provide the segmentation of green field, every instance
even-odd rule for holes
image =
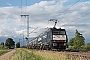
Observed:
[[[1,49],[0,52],[0,56],[10,51],[8,50]]]

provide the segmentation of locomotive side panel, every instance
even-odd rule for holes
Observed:
[[[41,46],[42,48],[40,49],[50,49],[51,44],[49,43],[51,43],[52,35],[51,30],[49,28],[47,31],[46,30],[42,36],[42,41],[41,39],[42,45]]]

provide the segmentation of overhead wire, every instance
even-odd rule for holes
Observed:
[[[80,19],[83,17],[83,15],[65,24],[70,24]],[[82,3],[79,7],[80,7],[86,3]],[[81,8],[78,9],[79,11]],[[62,26],[65,26],[65,25],[62,25]],[[88,15],[88,13],[86,13]],[[90,13],[89,13],[90,14]],[[86,15],[85,15],[86,16]]]
[[[81,17],[77,18],[74,20],[62,25],[62,27],[68,25],[66,24],[70,24],[76,21],[81,19],[83,16],[83,14]],[[90,13],[87,13],[88,16]],[[86,16],[86,15],[85,14],[85,16]],[[84,18],[85,18],[85,17],[84,16]]]
[[[55,4],[53,8],[54,8],[52,11],[51,10],[51,14],[50,12],[48,18],[49,19],[50,19],[50,14],[51,16],[52,12],[54,12],[56,10],[55,7],[58,7],[56,6],[58,5],[61,3],[62,2],[56,3],[58,4],[56,5]],[[49,24],[50,24],[49,20],[48,19],[48,23],[46,25],[48,26],[46,27],[47,29]],[[46,20],[47,22],[47,19]],[[44,21],[43,20],[43,22],[44,22]],[[43,23],[42,22],[42,24],[43,24]]]
[[[72,7],[81,0],[77,0],[75,3],[70,6],[60,14],[58,15],[57,15],[56,19],[57,19],[59,15],[61,15],[71,8]],[[50,17],[50,16],[52,13],[53,12],[57,9],[56,8],[55,9],[56,5],[54,5],[54,9],[52,11],[49,15],[49,19]],[[59,3],[57,5],[61,3],[59,1]],[[49,23],[48,24],[49,26]]]
[[[22,32],[20,33],[25,35],[25,33],[26,31],[25,32],[26,26],[26,17],[24,16],[25,17],[21,16],[24,14],[26,14],[25,7],[23,7],[23,0],[21,0],[21,15],[20,14],[21,18],[21,30]]]
[[[21,14],[20,16],[21,16],[21,30],[22,30],[21,34],[24,34],[25,33],[24,28],[25,30],[25,25],[26,21],[25,23],[25,17],[22,17],[21,15],[22,15],[25,13],[23,5],[23,0],[21,0]],[[24,13],[23,14],[23,12],[24,12]]]
[[[56,20],[58,17],[59,16],[66,12],[67,11],[77,3],[81,0],[77,0],[75,3],[68,7],[68,8],[58,15],[57,16]]]
[[[56,10],[57,5],[61,4],[61,2],[58,2],[60,3],[56,3],[58,4],[53,6],[55,7],[52,8],[54,8],[49,15],[49,19],[50,17],[50,16],[52,13],[53,12]]]
[[[55,7],[58,7],[57,6],[58,5],[61,4],[61,2],[58,2],[60,3],[56,3],[58,4],[56,5],[55,6],[54,4],[54,8],[50,14],[49,15],[50,20],[51,19],[50,16],[52,13],[53,12],[56,10]],[[48,21],[48,25],[47,26],[49,25],[49,19]]]
[[[21,16],[21,29],[23,29],[23,25],[22,18]],[[21,1],[21,14],[20,17],[22,14],[22,0]]]
[[[77,1],[73,4],[67,9],[62,12],[63,13],[64,13],[77,3],[81,0],[79,0]],[[77,18],[76,20],[77,20],[81,18]],[[57,16],[61,15],[63,14],[60,14]],[[82,5],[82,4],[81,3],[81,5]],[[78,8],[78,10],[79,10],[79,9]],[[73,22],[73,21],[72,20],[72,22]]]
[[[26,3],[25,14],[27,14],[27,0],[26,1]]]
[[[26,15],[26,10],[27,4],[27,0],[26,0],[26,4],[23,8],[23,0],[21,0],[21,26],[22,24],[21,29],[25,29],[26,23],[26,16],[22,16],[22,15]],[[25,6],[26,6],[26,7],[25,8]]]
[[[60,14],[59,15],[58,14],[56,18],[57,20],[58,16],[62,15],[64,13],[72,7],[81,0],[77,0],[75,3],[70,6]],[[52,13],[53,12],[57,9],[55,7],[57,6],[55,4],[54,7],[55,9],[53,10],[52,11],[49,15],[49,19],[50,17],[50,16]],[[57,3],[60,4],[60,3],[61,2]],[[49,23],[48,24],[49,26]]]
[[[81,0],[79,0],[77,1],[65,10],[60,14],[57,16],[61,15],[67,11],[77,3]],[[80,19],[80,17],[78,18],[74,19],[76,20],[70,21],[73,22]],[[80,4],[83,5],[85,3]],[[78,11],[80,9],[79,7]],[[82,15],[81,17],[83,17]],[[88,1],[89,0],[87,0],[87,1]],[[70,23],[70,22],[69,21],[69,23]]]
[[[24,35],[23,39],[25,39],[26,33],[26,24],[27,26],[26,22],[27,20],[26,17],[27,19],[26,13],[27,1],[28,0],[26,0],[26,4],[23,8],[22,5],[23,7],[23,1],[21,0],[21,24],[22,26],[21,27],[22,33],[20,33]],[[24,41],[23,40],[23,42],[24,42]]]
[[[22,13],[22,0],[21,1],[21,15]]]
[[[78,8],[80,9],[74,10],[72,12],[74,11],[78,11],[82,8]],[[79,7],[81,7],[83,5],[81,4]],[[76,21],[78,19],[77,17]],[[84,4],[84,3],[83,2],[83,4]]]
[[[1,1],[5,2],[8,6],[13,6],[11,4],[4,0]]]
[[[29,34],[33,33],[38,27],[34,29],[33,29]]]

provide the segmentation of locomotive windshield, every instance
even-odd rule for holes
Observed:
[[[54,32],[53,30],[53,35],[65,35],[65,31],[63,31],[55,30]]]

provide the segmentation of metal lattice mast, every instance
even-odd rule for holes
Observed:
[[[27,35],[26,39],[28,42],[29,34],[29,15],[21,15],[21,17],[25,16],[23,17],[27,18]]]

